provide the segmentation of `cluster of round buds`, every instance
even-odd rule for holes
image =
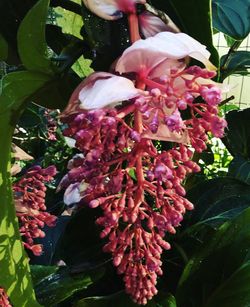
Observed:
[[[50,182],[56,174],[56,169],[53,165],[43,170],[40,166],[34,166],[27,171],[18,181],[13,184],[14,197],[15,201],[16,212],[20,225],[20,235],[25,238],[23,243],[25,247],[33,252],[37,256],[41,255],[42,251],[42,245],[38,244],[34,244],[34,239],[44,237],[45,233],[41,229],[46,225],[50,227],[54,226],[56,221],[56,216],[52,215],[46,211],[45,199],[46,191],[45,183]]]
[[[166,76],[157,75],[164,67],[160,69],[157,65],[143,71],[138,70],[144,65],[137,66],[133,56],[143,59],[139,45],[150,44],[145,40],[127,49],[117,63],[119,73],[137,72],[135,85],[128,79],[105,73],[96,73],[87,78],[73,94],[70,105],[62,120],[66,125],[63,133],[81,153],[74,157],[68,164],[69,171],[62,180],[58,189],[65,188],[65,204],[87,204],[92,208],[101,207],[103,214],[95,221],[103,229],[100,236],[108,240],[103,250],[112,254],[114,263],[119,274],[124,274],[125,289],[136,303],[145,304],[157,293],[156,285],[158,276],[162,274],[161,265],[161,255],[164,249],[169,249],[170,245],[166,240],[166,233],[174,234],[181,222],[186,211],[193,209],[193,205],[186,199],[183,182],[188,174],[199,172],[200,168],[192,159],[193,151],[201,152],[205,149],[209,133],[221,138],[226,126],[226,121],[218,116],[218,107],[222,94],[217,84],[210,80],[216,74],[206,69],[194,66],[185,69],[184,61],[177,62],[174,69],[166,65]],[[168,141],[168,150],[163,150],[151,140]],[[123,100],[126,95],[128,103],[124,106],[110,107],[113,103]],[[159,34],[155,43],[164,44]],[[110,84],[121,84],[112,91]],[[145,65],[151,61],[146,52]],[[171,35],[163,34],[171,39]]]
[[[65,203],[69,204],[76,203],[88,203],[91,208],[101,207],[103,211],[103,216],[98,218],[96,222],[102,227],[101,238],[108,237],[109,241],[104,247],[104,251],[112,253],[114,264],[120,274],[124,274],[124,280],[127,291],[137,303],[144,304],[157,293],[156,287],[157,276],[162,274],[160,257],[164,249],[169,249],[171,245],[164,239],[166,232],[175,233],[175,227],[179,226],[186,210],[190,210],[194,207],[185,197],[185,192],[182,183],[188,173],[199,172],[199,166],[191,160],[192,152],[186,145],[180,144],[167,151],[158,152],[151,140],[144,138],[138,133],[130,128],[119,116],[120,112],[110,109],[84,112],[62,119],[68,125],[64,132],[65,136],[76,139],[75,146],[84,153],[76,155],[68,164],[69,171],[62,181],[57,189],[66,188],[65,197]],[[142,160],[142,182],[131,174],[136,172],[138,158]]]
[[[4,289],[0,287],[0,306],[3,307],[12,307],[12,306],[9,301],[9,299]]]

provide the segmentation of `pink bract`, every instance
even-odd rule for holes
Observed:
[[[209,60],[208,61],[210,54],[205,46],[186,34],[182,33],[161,32],[152,37],[150,37],[144,40],[138,40],[133,45],[126,49],[118,61],[115,69],[120,73],[136,72],[142,76],[147,76],[154,73],[156,67],[159,71],[159,76],[153,75],[158,78],[164,69],[166,74],[171,68],[178,69],[183,67],[183,61],[179,61],[187,57],[191,57],[203,63],[208,69],[216,69]],[[161,70],[158,69],[161,64]]]
[[[63,114],[66,115],[82,110],[88,110],[106,107],[111,107],[118,104],[125,100],[131,99],[145,93],[142,90],[135,88],[134,83],[129,79],[104,72],[97,72],[92,74],[83,81],[79,85],[75,90],[72,95],[69,101],[68,107],[65,109]]]

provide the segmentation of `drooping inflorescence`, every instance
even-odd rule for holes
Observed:
[[[134,98],[129,106],[122,108],[105,108],[89,111],[84,111],[64,117],[62,121],[67,125],[64,135],[75,140],[75,147],[79,149],[83,155],[78,155],[70,161],[68,174],[62,180],[59,188],[66,188],[65,197],[66,203],[87,203],[93,208],[100,206],[103,211],[103,216],[97,219],[97,224],[103,227],[101,238],[108,237],[109,242],[104,247],[104,251],[112,253],[114,265],[117,266],[118,273],[124,274],[124,280],[127,291],[137,303],[144,304],[157,293],[156,287],[157,275],[162,275],[160,258],[163,249],[170,249],[170,244],[164,240],[166,232],[175,233],[175,227],[179,226],[186,210],[190,210],[194,207],[185,197],[185,190],[182,184],[188,174],[199,171],[199,166],[191,160],[194,150],[201,153],[206,147],[206,142],[210,132],[216,136],[222,136],[226,122],[219,117],[217,105],[221,99],[221,90],[212,83],[207,82],[215,74],[203,69],[193,67],[157,80],[145,80],[149,94]],[[173,142],[169,145],[169,150],[159,150],[152,140],[165,140]],[[140,132],[135,128],[135,115],[137,111],[141,117]],[[185,110],[189,115],[187,119],[182,119],[181,113]]]
[[[17,216],[20,224],[20,233],[23,238],[23,243],[25,247],[33,252],[37,256],[41,255],[42,251],[42,246],[39,244],[34,244],[34,239],[44,237],[45,233],[41,229],[46,225],[51,227],[55,225],[56,220],[56,216],[52,215],[48,212],[46,212],[45,198],[46,188],[45,183],[50,182],[56,174],[56,169],[53,165],[43,170],[40,166],[35,166],[27,170],[27,171],[18,181],[13,184],[14,197]]]
[[[166,233],[174,234],[181,222],[186,211],[193,209],[193,205],[185,198],[184,182],[189,174],[199,172],[200,168],[192,159],[194,152],[201,152],[206,149],[209,134],[222,138],[227,123],[219,115],[218,106],[222,99],[223,88],[212,80],[216,75],[215,68],[208,59],[210,55],[205,46],[183,33],[162,32],[143,40],[139,38],[136,11],[121,8],[120,1],[112,1],[112,10],[120,10],[129,15],[129,22],[132,45],[124,51],[114,67],[115,72],[123,76],[102,72],[93,73],[79,85],[72,95],[68,106],[60,118],[65,125],[63,133],[67,138],[68,142],[80,151],[68,164],[69,171],[63,178],[57,190],[66,189],[64,199],[66,204],[88,205],[92,208],[101,207],[103,213],[95,222],[102,227],[101,238],[106,238],[107,242],[102,249],[112,254],[114,264],[118,273],[123,275],[126,290],[137,304],[144,304],[156,294],[157,277],[162,274],[161,253],[171,248],[166,239]],[[88,7],[99,16],[108,19],[116,19],[107,11],[100,13],[103,2],[84,1]],[[203,63],[205,68],[195,66],[187,67],[188,56]],[[126,1],[134,6],[137,1]],[[128,73],[133,77],[127,79]]]

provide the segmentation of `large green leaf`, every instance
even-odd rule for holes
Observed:
[[[2,83],[2,92],[0,98],[0,112],[2,113],[14,106],[17,108],[25,101],[46,84],[50,80],[50,76],[42,73],[26,71],[22,71],[18,72],[10,73],[3,78]]]
[[[247,262],[240,266],[216,291],[211,295],[206,304],[205,307],[225,306],[229,307],[233,307],[237,306],[241,307],[249,306],[250,298],[249,292],[250,288],[249,286],[250,278],[250,261]]]
[[[0,284],[5,290],[10,299],[11,303],[15,306],[31,307],[39,306],[37,302],[36,302],[29,271],[29,262],[23,247],[19,231],[19,227],[16,215],[12,194],[10,173],[11,163],[10,156],[12,136],[15,125],[12,110],[1,114],[2,105],[0,103],[0,146],[1,150],[0,169],[0,201],[1,205],[0,216]]]
[[[249,186],[232,178],[223,177],[205,181],[197,185],[188,192],[187,196],[190,201],[194,203],[195,209],[190,214],[187,224],[187,230],[189,233],[202,224],[210,225],[216,227],[231,218],[239,214],[243,210],[250,205],[250,193]]]
[[[18,41],[18,49],[20,57],[22,61],[26,68],[32,70],[36,71],[40,71],[44,73],[53,74],[53,70],[52,68],[51,61],[49,60],[47,44],[45,38],[45,28],[47,17],[48,12],[49,0],[40,0],[34,5],[25,17],[20,25],[17,37]]]
[[[211,18],[211,0],[171,0],[151,0],[151,3],[157,8],[163,11],[173,19],[175,23],[179,26],[182,31],[188,34],[207,46],[208,49],[211,53],[211,60],[214,65],[218,66],[219,62],[218,52],[213,45],[212,35]]]
[[[247,36],[250,31],[250,0],[212,0],[213,14],[213,26],[218,30],[228,35],[237,40],[242,40]]]
[[[239,111],[232,111],[226,114],[226,119],[228,124],[228,128],[225,136],[222,140],[230,152],[233,156],[240,155],[246,159],[250,158],[250,127],[249,123],[250,113],[250,108]]]
[[[90,285],[97,279],[101,277],[104,271],[93,272],[89,272],[77,274],[72,274],[71,270],[66,267],[62,267],[55,272],[46,276],[46,277],[41,279],[35,286],[36,295],[39,302],[47,307],[52,306],[70,297],[75,293],[80,290],[84,290]]]
[[[234,53],[229,57],[229,61],[226,63],[225,67],[221,67],[221,76],[222,80],[228,77],[229,75],[234,74],[246,75],[249,74],[250,62],[250,52],[248,51],[238,51]],[[224,64],[225,58],[226,60],[227,55],[223,55],[220,62]]]
[[[0,97],[1,112],[3,112],[12,106],[17,103],[20,105],[24,102],[29,100],[34,102],[47,108],[54,109],[62,109],[66,106],[70,96],[73,90],[77,85],[77,80],[69,74],[64,77],[52,78],[50,75],[38,72],[28,71],[20,71],[18,72],[10,73],[5,76],[2,81],[2,93]]]
[[[250,185],[250,161],[245,159],[244,158],[240,156],[236,156],[232,161],[229,166],[229,176],[236,178],[238,180]]]
[[[0,33],[0,61],[6,60],[8,55],[8,45],[6,41],[2,35]]]
[[[139,306],[135,303],[134,303],[128,295],[122,291],[112,295],[106,296],[88,297],[81,300],[75,304],[74,303],[74,307],[118,307],[116,306],[123,307],[134,307]],[[148,307],[177,307],[176,302],[174,297],[170,294],[169,294],[163,293],[165,294],[161,294],[154,298],[145,305]]]
[[[180,307],[220,306],[236,306],[243,307],[248,306],[250,299],[250,268],[249,264],[250,254],[250,209],[246,209],[237,217],[223,224],[219,229],[215,235],[211,236],[210,240],[206,241],[202,246],[187,264],[180,281],[177,293],[177,305]]]

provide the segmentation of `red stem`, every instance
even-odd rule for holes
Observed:
[[[128,14],[128,19],[130,34],[131,43],[133,43],[138,40],[141,39],[139,32],[138,18],[137,14],[133,13],[129,13],[131,14]]]

